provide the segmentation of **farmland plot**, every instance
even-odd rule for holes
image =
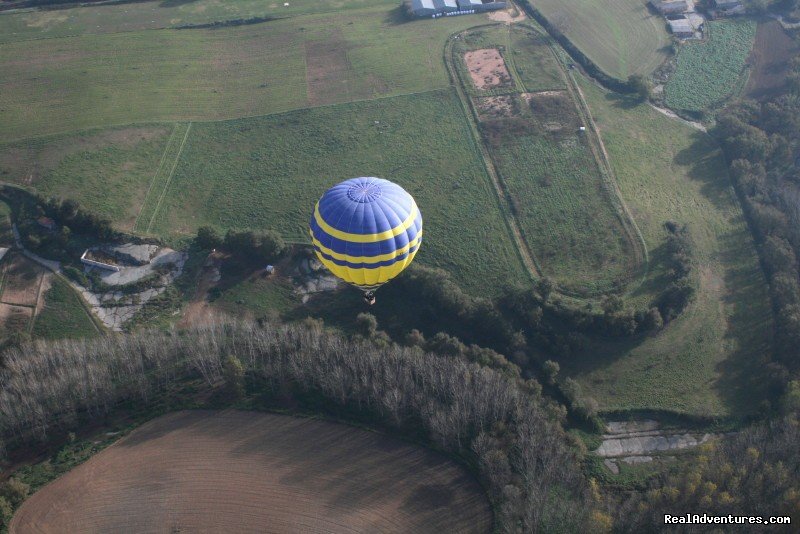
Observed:
[[[645,2],[640,0],[534,0],[533,4],[542,14],[587,56],[609,75],[622,79],[634,74],[648,75],[669,56],[670,37],[666,30],[664,19],[659,15],[651,13]]]
[[[473,96],[472,101],[480,121],[481,133],[504,184],[505,191],[524,238],[536,260],[539,272],[558,283],[561,288],[572,292],[593,294],[620,288],[638,268],[631,243],[613,206],[596,161],[588,144],[587,133],[579,130],[582,122],[571,96],[565,89],[565,80],[552,50],[533,29],[519,26],[509,29],[502,26],[482,29],[459,36],[454,51],[466,61],[459,70],[463,85],[479,90],[468,63],[471,51],[481,52],[493,40],[498,47],[510,41],[515,65],[526,73],[524,85],[515,79],[512,87],[540,87],[552,90],[533,93],[523,93],[506,90],[508,94],[489,97]]]
[[[318,108],[265,117],[212,123],[195,123],[151,231],[164,236],[187,235],[206,223],[221,228],[274,228],[291,241],[307,243],[306,227],[315,202],[327,188],[346,178],[363,175],[385,177],[398,182],[416,197],[425,221],[425,238],[416,261],[448,270],[463,287],[480,294],[496,294],[505,283],[523,283],[527,279],[468,129],[468,125],[453,90],[445,90],[413,95]]]
[[[173,413],[150,422],[32,495],[14,516],[10,533],[39,532],[225,532],[275,531],[330,532],[383,532],[387,531],[489,533],[493,519],[489,504],[478,483],[451,460],[430,451],[376,433],[326,421],[228,410],[223,412],[194,411]]]
[[[411,32],[408,25],[398,23],[396,4],[274,20],[260,24],[212,29],[127,31],[12,42],[0,48],[0,143],[41,135],[131,123],[233,118],[283,112],[308,106],[411,93],[449,86],[441,51],[450,33],[475,23],[475,18],[463,17],[415,21]]]
[[[705,42],[682,44],[677,57],[677,67],[664,88],[666,104],[672,109],[694,112],[703,112],[721,104],[729,96],[740,89],[744,76],[745,64],[753,44],[757,24],[753,20],[735,19],[731,20],[708,22],[709,40]]]

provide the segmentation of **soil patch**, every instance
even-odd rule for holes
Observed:
[[[280,415],[230,411],[181,411],[153,420],[31,496],[18,511],[10,524],[9,532],[254,532],[258,531],[322,533],[357,532],[443,532],[484,533],[492,530],[490,506],[478,483],[460,466],[432,451],[375,433],[331,422]]]
[[[789,63],[792,58],[800,52],[800,48],[794,40],[787,34],[778,21],[773,20],[768,22],[762,22],[758,24],[753,50],[749,60],[751,71],[745,91],[746,96],[757,99],[766,99],[772,97],[785,86]]]
[[[492,119],[512,117],[519,115],[519,104],[514,95],[500,95],[502,96],[480,97],[474,99],[477,110],[481,121]]]
[[[489,49],[481,49],[465,52],[464,59],[471,78],[476,88],[480,90],[484,90],[502,87],[510,86],[512,81],[502,56],[499,50],[495,48]]]

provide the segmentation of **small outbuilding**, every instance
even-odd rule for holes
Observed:
[[[41,227],[47,230],[52,231],[56,229],[56,224],[54,220],[48,217],[42,216],[37,219],[37,224]]]
[[[693,6],[689,0],[651,0],[652,5],[661,13],[665,15],[683,13],[693,10]]]
[[[677,37],[682,38],[690,38],[694,36],[695,30],[690,21],[686,18],[682,18],[674,20],[667,20],[670,27],[671,33]]]

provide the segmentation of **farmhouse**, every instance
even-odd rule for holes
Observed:
[[[653,6],[661,13],[665,15],[670,14],[684,13],[693,9],[693,7],[690,0],[651,0]]]
[[[673,35],[680,38],[689,38],[693,37],[695,33],[695,29],[688,18],[680,18],[675,20],[667,20]]]

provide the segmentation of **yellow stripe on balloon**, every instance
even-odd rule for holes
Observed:
[[[407,230],[414,222],[418,213],[416,203],[412,201],[412,209],[406,220],[396,227],[380,233],[372,234],[354,234],[341,231],[330,226],[322,217],[319,212],[319,201],[315,207],[314,216],[317,223],[326,233],[341,240],[358,243],[370,243],[382,241],[394,237]]]
[[[319,260],[336,276],[353,285],[364,287],[380,285],[387,282],[397,276],[413,259],[419,249],[416,249],[405,258],[389,266],[384,266],[373,269],[361,268],[361,269],[338,265],[318,255]]]
[[[314,237],[313,232],[310,232],[313,244],[317,247],[325,254],[339,260],[351,263],[357,263],[372,264],[390,260],[407,253],[410,249],[420,243],[422,236],[422,230],[420,230],[415,238],[405,246],[392,252],[375,256],[351,256],[346,254],[338,253],[324,246]]]

